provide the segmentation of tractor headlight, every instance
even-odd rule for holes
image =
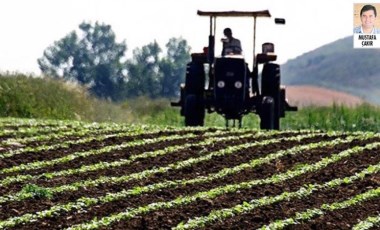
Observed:
[[[262,53],[266,54],[270,53],[274,53],[275,51],[274,44],[272,43],[266,42],[268,43],[263,43],[262,46]]]
[[[237,89],[243,88],[242,87],[242,82],[238,81],[236,81],[234,85]]]
[[[225,86],[225,82],[223,81],[218,81],[217,86],[220,88],[224,88]]]

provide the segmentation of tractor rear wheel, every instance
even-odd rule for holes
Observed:
[[[204,68],[202,62],[190,62],[187,66],[186,77],[185,81],[184,98],[183,110],[185,118],[185,126],[204,126],[205,109],[203,97],[204,96],[205,78],[205,73]]]
[[[189,95],[193,94],[196,95],[203,95],[204,90],[205,86],[205,73],[203,65],[203,63],[191,62],[187,65],[185,84],[186,90],[186,94]]]
[[[268,96],[263,98],[260,111],[260,127],[261,129],[270,130],[275,129],[275,118],[274,107],[275,103],[273,98]]]
[[[188,126],[204,126],[205,109],[204,107],[203,98],[193,94],[191,94],[186,96],[185,101],[184,107],[185,125]]]
[[[262,75],[262,89],[261,93],[263,97],[272,97],[272,98],[274,102],[274,115],[273,113],[274,119],[273,117],[274,123],[274,128],[272,129],[280,129],[281,103],[280,75],[280,68],[278,64],[270,63],[266,63],[263,68]]]

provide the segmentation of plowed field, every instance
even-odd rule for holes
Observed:
[[[0,229],[380,229],[380,135],[375,133],[353,133],[310,131],[276,131],[272,132],[242,129],[200,128],[173,128],[73,122],[46,120],[0,119]]]

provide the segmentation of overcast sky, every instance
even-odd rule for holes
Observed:
[[[133,49],[149,44],[156,40],[163,49],[171,37],[181,37],[187,40],[193,52],[200,52],[207,43],[209,27],[209,18],[196,15],[197,10],[234,10],[251,11],[268,9],[272,15],[271,19],[257,20],[257,46],[264,42],[271,42],[275,43],[279,61],[281,63],[326,44],[347,36],[352,35],[353,23],[353,3],[364,1],[355,0],[320,0],[316,1],[302,0],[142,0],[135,1],[129,0],[0,0],[0,71],[14,71],[39,74],[37,59],[41,57],[46,48],[72,31],[78,29],[78,25],[83,21],[104,23],[112,26],[119,42],[125,40],[128,48],[127,57],[131,57]],[[244,53],[247,59],[252,60],[252,40],[253,28],[251,19],[219,19],[217,23],[217,35],[221,35],[224,27],[231,27],[234,35],[242,41]],[[275,25],[273,21],[274,17],[282,17],[286,19],[286,25]]]

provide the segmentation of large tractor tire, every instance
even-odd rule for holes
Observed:
[[[204,125],[205,111],[203,100],[203,98],[193,94],[191,94],[186,96],[184,105],[185,125],[188,126],[202,126]]]
[[[260,129],[270,130],[275,129],[275,123],[274,104],[275,106],[274,100],[273,98],[268,96],[263,98],[262,102],[259,117],[260,115]]]
[[[205,73],[203,63],[193,62],[191,62],[187,64],[186,76],[185,83],[186,94],[189,95],[193,94],[196,95],[203,95],[204,90],[205,86]]]
[[[273,117],[274,123],[274,127],[273,129],[279,130],[280,128],[281,106],[281,100],[280,77],[280,68],[278,64],[270,63],[266,63],[263,68],[262,75],[262,84],[261,89],[262,87],[261,93],[263,97],[270,97],[273,99],[274,103],[274,115],[273,113],[274,119]]]
[[[203,97],[204,97],[205,79],[205,73],[203,63],[199,62],[190,62],[187,66],[186,79],[185,83],[184,98],[183,110],[185,118],[185,126],[204,126],[205,109]]]
[[[280,91],[280,117],[285,117],[286,105],[286,93],[285,88],[282,88],[281,86]]]

